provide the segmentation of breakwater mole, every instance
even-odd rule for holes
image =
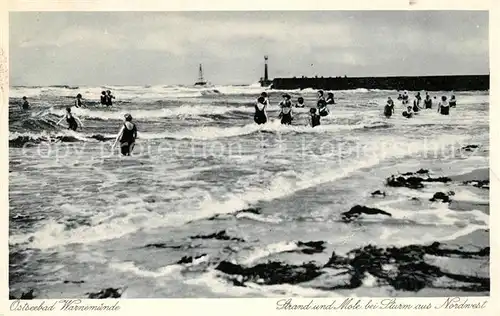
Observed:
[[[416,91],[420,90],[433,91],[484,91],[489,90],[489,82],[490,76],[489,75],[460,75],[438,76],[389,77],[321,77],[281,78],[276,78],[272,80],[271,89],[288,90],[312,88],[312,89],[335,90],[369,89],[392,90],[405,90]]]

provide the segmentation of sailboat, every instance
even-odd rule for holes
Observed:
[[[206,86],[207,84],[208,83],[204,80],[203,75],[202,64],[200,64],[199,67],[199,76],[198,81],[193,85],[198,86]]]

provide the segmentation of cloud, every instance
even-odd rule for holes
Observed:
[[[432,11],[392,12],[370,11],[274,12],[72,12],[11,13],[10,45],[12,77],[18,85],[27,80],[32,84],[42,84],[49,77],[68,81],[60,83],[91,83],[107,84],[111,82],[170,83],[190,83],[198,63],[205,64],[213,82],[253,81],[262,75],[262,55],[269,55],[272,76],[329,75],[366,75],[447,73],[482,72],[488,68],[488,24],[487,13],[476,12]]]

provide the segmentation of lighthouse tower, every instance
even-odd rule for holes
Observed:
[[[264,77],[260,79],[260,83],[262,87],[266,87],[270,85],[273,82],[269,80],[268,73],[268,57],[266,54],[264,57],[265,62],[264,69]]]

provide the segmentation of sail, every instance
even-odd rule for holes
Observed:
[[[203,75],[202,64],[200,64],[199,67],[199,75],[198,82],[195,83],[195,86],[205,85],[208,83],[204,80]]]

